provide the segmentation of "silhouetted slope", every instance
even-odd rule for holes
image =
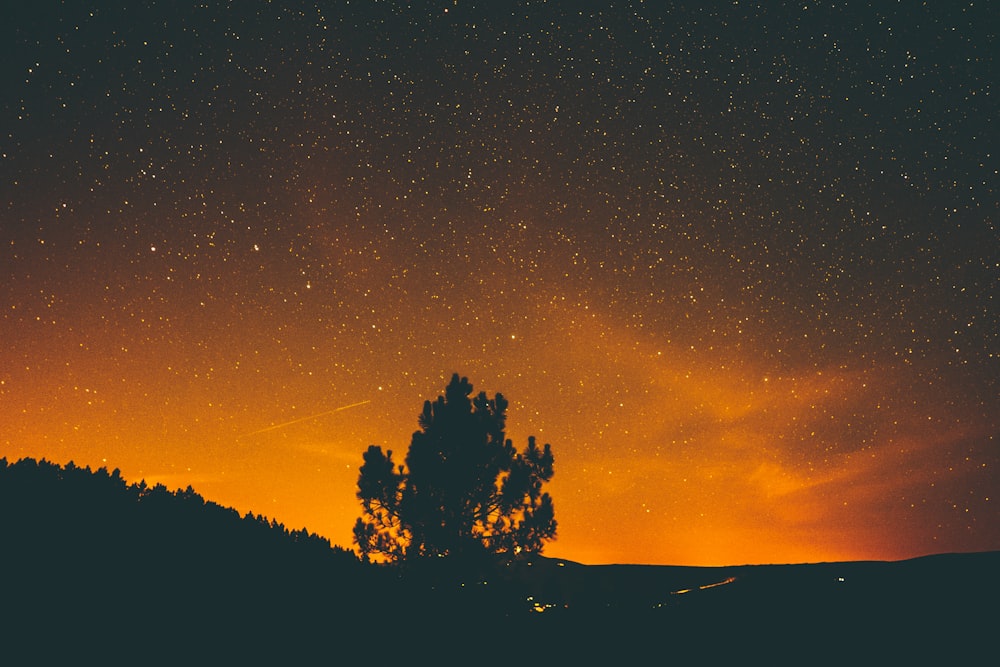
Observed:
[[[240,517],[235,511],[204,500],[190,488],[174,493],[159,485],[127,484],[118,473],[26,459],[10,465],[0,459],[0,568],[4,576],[2,602],[4,645],[8,656],[15,646],[30,660],[44,663],[80,653],[106,657],[139,651],[179,660],[208,651],[222,651],[230,658],[296,650],[297,642],[315,642],[314,636],[335,634],[373,585],[363,579],[366,571],[352,554],[305,530],[291,531],[260,516]]]

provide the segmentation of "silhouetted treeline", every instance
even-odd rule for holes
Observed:
[[[223,650],[229,657],[265,655],[269,651],[293,652],[302,635],[329,630],[366,596],[372,584],[364,582],[365,569],[351,551],[331,546],[328,540],[305,530],[292,530],[263,516],[243,515],[202,498],[191,488],[171,492],[164,485],[128,484],[117,470],[83,468],[27,459],[11,464],[0,458],[0,569],[4,577],[0,600],[5,638],[19,644],[27,660],[42,664],[102,645],[108,652],[155,649],[163,655],[181,660],[187,650]],[[0,652],[12,650],[7,641]]]
[[[175,557],[198,556],[205,553],[227,551],[235,553],[256,552],[261,555],[287,549],[294,543],[297,556],[355,561],[353,553],[340,547],[331,547],[329,540],[305,529],[291,530],[275,520],[249,513],[242,517],[236,511],[205,500],[190,486],[183,490],[172,491],[162,484],[149,487],[144,481],[128,485],[118,470],[80,468],[72,462],[63,467],[45,460],[22,459],[10,465],[4,457],[0,462],[0,507],[4,507],[4,530],[13,537],[29,540],[38,547],[53,547],[46,553],[53,558],[82,563],[97,549],[103,557],[110,548],[135,557],[145,548],[144,556],[168,552]]]

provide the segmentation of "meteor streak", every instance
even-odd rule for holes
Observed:
[[[240,438],[247,437],[283,428],[288,426],[307,421],[338,412],[363,405],[372,402],[369,400],[365,400],[337,408],[320,413],[300,418],[254,431],[240,436]]]

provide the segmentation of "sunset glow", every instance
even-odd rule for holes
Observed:
[[[249,1],[215,9],[153,2],[142,8],[18,8],[4,48],[0,171],[0,456],[120,469],[126,480],[194,489],[210,500],[350,544],[358,469],[369,443],[404,455],[424,400],[436,398],[454,372],[510,400],[508,434],[521,449],[531,434],[554,449],[557,538],[544,553],[585,563],[720,565],[907,558],[932,553],[1000,549],[1000,361],[997,104],[991,3],[945,3],[933,8],[834,3],[773,5],[624,2],[600,11],[564,3],[270,3]]]

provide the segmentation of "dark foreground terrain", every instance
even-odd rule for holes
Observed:
[[[1000,552],[940,555],[906,561],[710,568],[643,566],[593,566],[538,557],[490,572],[460,572],[446,562],[416,572],[364,565],[320,537],[208,503],[190,489],[182,492],[126,484],[114,471],[64,468],[42,461],[0,462],[0,664],[478,664],[989,664],[995,650],[1000,584]]]

